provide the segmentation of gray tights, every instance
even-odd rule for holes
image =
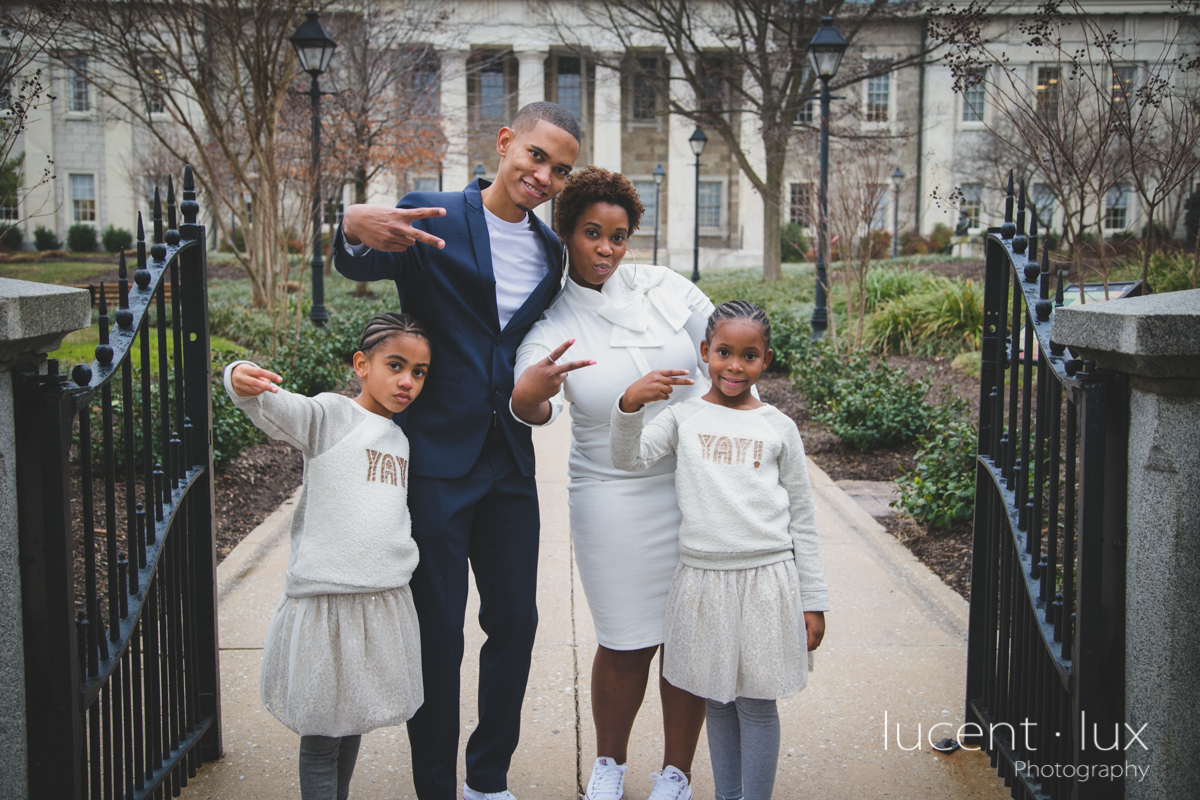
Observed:
[[[302,800],[347,800],[351,780],[361,741],[361,735],[338,737],[328,737],[317,735],[303,735],[300,742],[299,763],[299,775]]]
[[[770,800],[775,779],[780,745],[780,726],[776,701],[738,697],[732,704],[706,700],[706,725],[717,800]]]

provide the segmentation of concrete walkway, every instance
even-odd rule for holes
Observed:
[[[881,529],[880,525],[810,461],[823,554],[833,609],[807,690],[780,704],[784,735],[775,798],[839,800],[1009,797],[983,754],[961,750],[949,757],[933,752],[928,742],[955,735],[963,714],[967,604]],[[522,739],[510,772],[509,789],[521,800],[569,800],[576,797],[595,756],[589,685],[595,639],[590,616],[573,562],[568,526],[566,460],[571,438],[567,419],[534,432],[538,455],[542,526],[539,590],[540,625],[524,712]],[[291,508],[287,502],[219,566],[224,760],[204,766],[184,795],[191,798],[299,798],[296,763],[298,738],[261,707],[258,690],[264,628],[282,592]],[[351,796],[360,800],[414,798],[407,735],[402,726],[365,735]],[[648,774],[659,767],[662,745],[657,682],[653,680],[633,733],[625,798],[645,800],[651,785]],[[475,685],[482,634],[470,611],[463,673],[462,746],[475,723]],[[697,800],[714,797],[706,743],[703,735],[692,776]]]

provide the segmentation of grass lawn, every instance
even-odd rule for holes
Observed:
[[[74,365],[82,363],[91,364],[95,359],[95,348],[99,341],[99,326],[95,323],[91,328],[76,331],[67,335],[59,349],[48,354],[48,358],[60,360],[59,374],[67,374]],[[241,353],[245,353],[245,348],[224,338],[213,336],[210,341],[212,349],[229,350]],[[151,370],[156,377],[158,369],[158,338],[156,329],[152,329],[150,332]],[[134,363],[135,369],[140,363],[140,342],[135,347]]]
[[[77,262],[32,262],[30,263],[0,263],[0,277],[61,285],[88,282],[94,277],[114,270],[114,264]]]

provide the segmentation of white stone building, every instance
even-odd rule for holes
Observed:
[[[369,202],[394,203],[408,189],[461,188],[481,170],[489,178],[496,171],[495,133],[524,103],[549,99],[569,107],[580,119],[584,139],[577,165],[594,164],[627,174],[642,193],[647,215],[632,242],[638,258],[649,258],[657,227],[660,261],[681,269],[691,267],[693,232],[699,214],[701,267],[760,265],[763,251],[762,202],[722,140],[713,134],[700,162],[700,206],[695,203],[695,161],[687,142],[695,127],[687,118],[666,113],[662,99],[634,75],[597,64],[587,53],[603,52],[604,43],[590,42],[590,51],[565,45],[555,27],[546,25],[547,5],[527,0],[460,0],[449,7],[455,33],[439,46],[438,104],[449,146],[440,165],[370,186]],[[976,230],[999,221],[995,182],[968,163],[996,113],[986,97],[953,93],[949,68],[939,65],[907,67],[845,88],[834,102],[834,117],[895,138],[877,187],[886,197],[870,226],[881,228],[930,232],[938,222],[954,227],[960,210],[934,198],[961,187],[962,208]],[[48,68],[54,100],[31,113],[24,141],[27,176],[52,160],[55,178],[31,192],[23,204],[27,244],[37,224],[56,230],[60,239],[72,223],[133,228],[137,210],[148,211],[146,171],[139,163],[133,126],[106,114],[105,99],[76,72],[54,64]],[[1169,2],[1097,0],[1088,6],[1111,19],[1129,40],[1129,80],[1136,84],[1178,30]],[[902,57],[921,48],[927,30],[920,17],[864,29],[843,59],[843,71]],[[783,220],[810,226],[816,185],[816,139],[810,128],[794,142],[785,175]],[[1140,228],[1135,194],[1127,190],[1109,193],[1102,213],[1112,232]],[[741,145],[752,163],[762,163],[762,144],[754,119],[740,114]],[[1044,77],[1044,55],[1017,46],[1010,53],[1013,64],[1028,64],[1031,87]],[[680,64],[649,41],[639,56],[655,69],[677,72]],[[654,170],[660,163],[665,173],[656,220]],[[831,159],[831,184],[841,179],[837,147]],[[897,194],[888,179],[896,167],[906,175]],[[570,15],[572,3],[554,0],[548,8]],[[815,101],[799,121],[818,122]],[[997,26],[1013,26],[1016,16],[998,18]],[[538,212],[548,219],[549,203]],[[75,67],[87,73],[86,60]]]

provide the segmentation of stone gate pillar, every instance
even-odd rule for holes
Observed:
[[[1125,776],[1125,797],[1135,800],[1194,796],[1200,779],[1200,598],[1200,289],[1060,308],[1055,313],[1053,341],[1069,346],[1080,358],[1096,360],[1097,366],[1129,376],[1129,414],[1126,576],[1126,721],[1124,761],[1150,767],[1144,778]],[[1136,742],[1130,734],[1143,728]]]

